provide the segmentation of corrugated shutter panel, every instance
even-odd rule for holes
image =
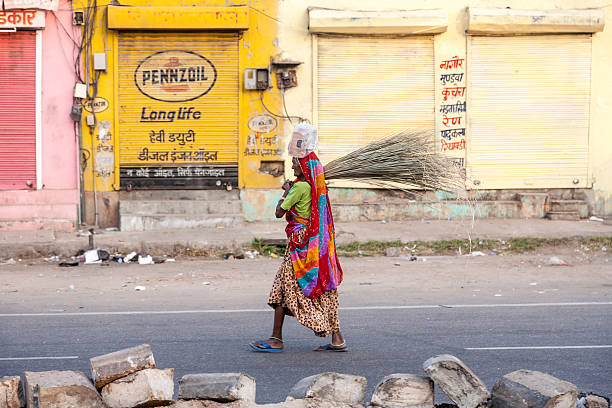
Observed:
[[[219,165],[238,164],[238,116],[239,112],[238,33],[180,33],[122,32],[119,36],[119,121],[120,165],[176,166],[190,164]],[[156,58],[158,64],[156,69],[167,67],[179,68],[204,66],[206,71],[187,72],[187,75],[205,75],[210,79],[214,74],[212,68],[202,57],[210,61],[216,70],[216,80],[210,91],[202,95],[194,91],[199,84],[193,82],[187,83],[175,82],[171,84],[162,82],[155,90],[147,89],[152,98],[141,92],[136,84],[137,68],[142,70]],[[139,159],[145,146],[152,157],[157,152],[217,152],[216,159],[200,160],[194,156],[190,159],[180,158],[180,154],[171,155],[161,160],[152,159],[145,161]],[[172,121],[149,123],[144,119],[163,113],[175,112]],[[189,130],[193,132],[193,140],[180,144],[169,139],[171,134],[186,134]],[[159,135],[160,130],[164,131],[164,142],[151,142],[151,131]],[[192,114],[197,111],[202,115],[194,119]],[[181,101],[181,91],[185,95]],[[187,140],[192,139],[186,135]]]
[[[588,183],[588,141],[591,65],[591,38],[587,35],[561,35],[557,36],[470,37],[468,55],[468,102],[469,138],[467,163],[471,179],[481,181],[477,188],[553,188],[586,187]]]
[[[9,33],[0,33],[0,110],[0,189],[36,189],[36,178],[36,33],[32,31]],[[31,187],[25,183],[31,180]]]
[[[425,126],[434,129],[434,66],[433,37],[376,38],[352,37],[330,37],[320,36],[318,40],[317,91],[317,121],[320,138],[319,143],[319,156],[324,164],[372,141],[404,129]]]

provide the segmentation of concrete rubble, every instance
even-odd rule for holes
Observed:
[[[392,408],[434,408],[434,385],[432,380],[427,377],[410,374],[392,374],[382,379],[375,389],[372,396],[371,402],[371,406],[375,407]]]
[[[21,385],[21,381],[19,376],[5,376],[0,379],[0,407],[5,408],[19,408],[24,403],[23,398],[23,390]]]
[[[109,408],[153,407],[167,405],[173,403],[174,385],[174,368],[162,369],[157,369],[149,368],[138,371],[116,380],[104,386],[101,391],[102,398]]]
[[[541,372],[528,370],[518,370],[503,376],[493,387],[491,394],[490,408],[506,408],[523,407],[527,406],[531,408],[575,408],[577,403],[577,390],[575,385],[552,376]]]
[[[211,374],[190,374],[183,376],[179,382],[178,398],[184,400],[197,399],[210,400],[222,402],[228,402],[241,400],[254,402],[256,394],[256,384],[255,379],[247,374],[241,373],[215,373]]]
[[[590,394],[589,394],[585,396],[585,402],[584,404],[586,408],[609,408],[610,406],[610,401],[605,398],[601,396]]]
[[[123,377],[140,370],[156,367],[151,348],[148,344],[141,344],[141,345],[121,350],[107,354],[91,358],[90,361],[93,379],[97,388],[100,389],[110,382]]]
[[[475,408],[483,405],[489,396],[488,390],[484,383],[479,379],[469,367],[456,357],[448,354],[444,354],[430,358],[423,363],[423,368],[426,373],[434,382],[451,400],[457,404],[459,408]]]
[[[174,368],[157,369],[150,346],[145,344],[90,359],[92,373],[98,384],[104,384],[99,393],[94,384],[82,371],[61,371],[25,372],[25,400],[22,396],[20,376],[0,377],[0,408],[128,408],[166,406],[174,408],[366,408],[421,408],[434,408],[434,383],[462,408],[610,408],[609,399],[593,394],[581,394],[579,400],[576,385],[538,371],[520,370],[507,374],[496,383],[490,397],[487,388],[462,361],[451,355],[438,355],[424,362],[423,367],[428,376],[409,374],[392,374],[383,378],[375,388],[369,406],[366,402],[366,377],[328,372],[314,375],[300,380],[290,391],[285,401],[271,404],[256,404],[256,380],[245,373],[205,373],[184,375],[179,382],[178,401],[174,401]]]
[[[366,384],[366,378],[364,377],[328,372],[307,377],[299,381],[289,392],[289,397],[293,399],[304,399],[308,406],[310,400],[322,401],[315,406],[324,407],[323,401],[345,404],[351,406],[364,406],[365,402]],[[325,404],[325,406],[337,406],[332,404]]]
[[[51,408],[106,408],[106,407],[90,379],[81,371],[55,371],[31,372],[25,371],[25,397],[28,408],[38,407]]]

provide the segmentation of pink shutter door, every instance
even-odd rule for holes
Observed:
[[[32,31],[20,31],[12,33],[0,33],[0,189],[36,189],[36,33]]]

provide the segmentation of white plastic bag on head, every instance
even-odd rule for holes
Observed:
[[[300,123],[294,128],[288,148],[288,154],[294,157],[301,158],[306,156],[317,149],[317,129],[313,125],[306,123]]]

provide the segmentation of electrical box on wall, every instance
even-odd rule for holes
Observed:
[[[82,11],[73,11],[73,15],[72,22],[74,26],[84,25],[84,12]]]
[[[94,70],[97,70],[106,71],[107,67],[106,58],[106,53],[94,53]]]
[[[244,82],[244,88],[248,90],[267,90],[270,86],[270,74],[268,68],[254,68],[252,69],[245,69]]]
[[[276,77],[277,75],[277,85],[279,89],[283,89],[287,88],[296,87],[297,85],[297,76],[295,70],[284,70],[286,71],[277,72]]]

